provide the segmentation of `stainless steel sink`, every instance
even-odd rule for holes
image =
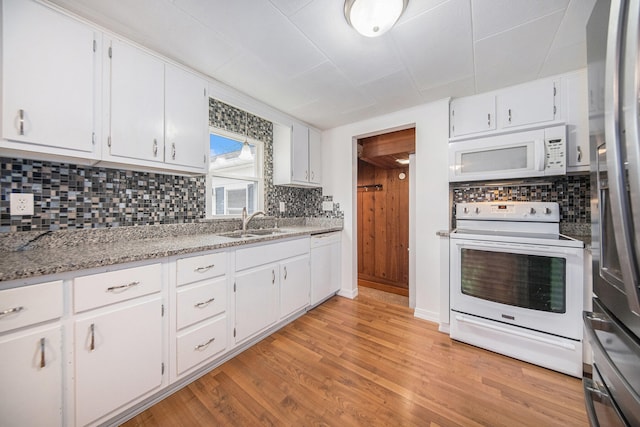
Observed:
[[[256,237],[272,235],[276,235],[283,232],[281,229],[251,229],[244,233],[240,230],[232,231],[233,232],[218,233],[219,236],[233,238],[238,239],[242,239]]]

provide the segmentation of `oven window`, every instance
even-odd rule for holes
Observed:
[[[565,258],[500,252],[485,251],[462,248],[461,253],[461,289],[463,294],[499,303],[536,310],[557,313],[566,313],[566,262]]]

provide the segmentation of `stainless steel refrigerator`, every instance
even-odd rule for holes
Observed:
[[[584,313],[585,330],[591,344],[594,357],[593,378],[583,378],[586,406],[592,426],[640,426],[640,146],[639,99],[640,95],[640,62],[639,52],[640,0],[597,0],[587,26],[587,48],[589,91],[589,117],[592,160],[591,173],[591,196],[593,279],[593,311]]]

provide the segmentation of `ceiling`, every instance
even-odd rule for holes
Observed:
[[[455,97],[480,93],[581,68],[586,66],[585,25],[595,0],[410,0],[406,11],[392,30],[378,38],[367,38],[359,35],[347,24],[343,14],[343,0],[49,0],[110,30],[188,66],[320,129],[327,129],[450,96]]]

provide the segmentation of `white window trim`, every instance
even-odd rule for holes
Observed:
[[[216,127],[209,126],[209,134],[213,133],[242,143],[246,140],[251,144],[256,146],[257,166],[257,177],[249,177],[219,173],[214,175],[218,177],[251,181],[256,181],[257,197],[257,202],[256,211],[260,210],[264,211],[265,191],[264,176],[264,142],[253,138]],[[223,218],[240,218],[241,215],[213,215],[212,175],[209,171],[207,166],[206,183],[206,219]],[[210,148],[207,151],[207,165],[210,165]]]

